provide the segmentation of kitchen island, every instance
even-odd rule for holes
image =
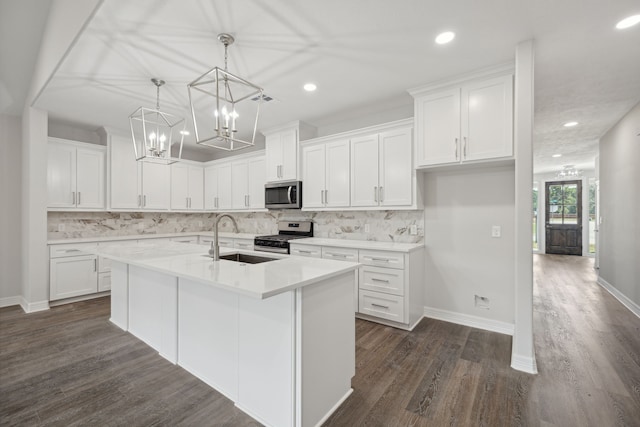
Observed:
[[[255,264],[228,260],[212,261],[202,246],[174,243],[146,243],[104,248],[97,255],[112,259],[111,321],[157,350],[164,358],[179,365],[232,400],[241,409],[266,426],[319,426],[351,393],[351,379],[355,373],[355,322],[353,314],[353,290],[358,263],[258,253],[274,260]],[[233,253],[256,256],[256,252],[221,249],[221,257]]]

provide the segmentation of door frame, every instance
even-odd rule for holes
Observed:
[[[581,176],[580,178],[574,179],[555,180],[545,181],[544,185],[545,191],[544,208],[545,214],[544,223],[545,247],[544,252],[548,253],[549,244],[548,239],[548,229],[551,228],[548,222],[549,205],[548,204],[548,188],[552,186],[573,184],[577,184],[576,203],[577,210],[576,214],[578,237],[580,241],[580,254],[569,254],[571,255],[584,256],[585,249],[584,232],[585,231],[584,224],[585,208],[584,204],[585,202],[584,197],[585,181]],[[555,225],[565,225],[564,223]],[[588,179],[587,181],[587,190],[588,188]],[[588,240],[586,243],[588,249]],[[588,215],[588,207],[586,212]]]

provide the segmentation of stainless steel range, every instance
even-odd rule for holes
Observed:
[[[313,223],[310,221],[301,221],[297,222],[291,221],[279,221],[278,224],[279,235],[259,236],[254,239],[254,250],[258,251],[273,252],[287,254],[289,253],[289,241],[302,238],[313,237]]]

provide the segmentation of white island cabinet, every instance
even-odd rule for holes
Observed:
[[[351,379],[355,374],[355,326],[353,316],[353,290],[358,263],[311,258],[289,257],[223,248],[220,255],[235,253],[273,257],[272,261],[254,264],[223,260],[215,262],[203,255],[202,246],[173,243],[107,248],[98,255],[112,259],[112,322],[141,339],[170,361],[179,365],[235,402],[237,406],[266,426],[320,426],[352,391]]]

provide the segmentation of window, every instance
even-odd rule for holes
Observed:
[[[578,196],[578,186],[575,182],[568,184],[555,184],[549,186],[549,215],[548,222],[551,224],[578,224],[578,208],[577,204]]]
[[[597,184],[595,178],[590,178],[589,181],[589,253],[594,254],[596,250],[596,211],[597,189]]]

